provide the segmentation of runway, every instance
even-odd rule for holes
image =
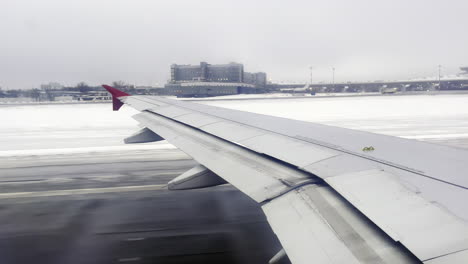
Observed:
[[[32,155],[6,159],[0,164],[0,263],[266,263],[281,247],[257,204],[229,185],[205,189],[185,191],[168,191],[165,186],[168,181],[193,166],[195,162],[176,149],[149,149],[135,153],[130,152],[71,153],[58,155],[40,156]]]

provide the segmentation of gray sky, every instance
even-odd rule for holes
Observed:
[[[203,60],[212,63],[223,63],[233,61],[244,63],[246,71],[266,71],[272,81],[306,82],[309,78],[309,65],[314,67],[315,81],[331,81],[331,67],[336,67],[336,81],[352,81],[385,80],[437,76],[437,64],[442,64],[444,74],[457,74],[459,66],[468,65],[468,41],[467,26],[468,1],[464,0],[393,0],[389,1],[369,0],[328,0],[310,1],[290,0],[286,1],[208,0],[166,0],[127,0],[0,0],[0,86],[9,89],[38,87],[42,83],[54,81],[69,85],[82,81],[92,84],[108,83],[114,80],[121,80],[142,85],[164,84],[169,77],[169,65],[173,63],[184,64],[196,64]]]

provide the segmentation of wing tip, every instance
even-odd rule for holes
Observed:
[[[130,94],[124,92],[108,85],[104,84],[101,86],[106,89],[108,92],[112,94],[112,96],[118,98],[124,96],[130,96]]]
[[[118,98],[125,96],[130,96],[130,94],[124,92],[108,85],[103,84],[102,87],[106,89],[112,96],[113,107],[113,111],[118,111],[121,107],[123,104]]]

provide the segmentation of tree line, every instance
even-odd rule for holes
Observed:
[[[85,82],[80,82],[73,86],[64,86],[60,88],[47,88],[47,84],[43,89],[36,88],[28,89],[19,89],[3,90],[0,86],[0,98],[11,98],[26,97],[30,98],[37,99],[41,96],[41,93],[45,93],[47,98],[47,94],[51,91],[70,91],[83,93],[87,93],[91,91],[103,91],[102,85],[94,86],[90,85]],[[130,94],[135,92],[135,86],[121,81],[115,81],[110,84],[114,87],[124,91]]]

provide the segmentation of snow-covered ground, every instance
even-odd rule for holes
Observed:
[[[411,95],[389,96],[355,97],[338,97],[277,100],[214,101],[205,101],[200,103],[270,115],[355,129],[401,137],[410,138],[463,147],[468,147],[468,94],[442,94],[438,95]]]
[[[138,112],[128,107],[123,108],[121,112],[113,112],[110,104],[61,104],[59,105],[32,105],[10,106],[0,106],[0,156],[3,151],[20,150],[33,150],[44,149],[84,148],[91,147],[117,146],[122,145],[122,138],[138,130],[137,123],[130,116]]]
[[[237,100],[241,100],[280,99],[310,98],[323,97],[345,97],[362,96],[377,95],[381,95],[381,93],[346,93],[318,93],[315,95],[311,95],[310,93],[299,92],[295,93],[276,93],[254,94],[241,94],[221,96],[215,97],[193,98],[179,98],[179,100],[188,101],[216,101]],[[169,96],[166,98],[174,99],[178,99],[174,96]]]
[[[314,122],[409,138],[424,140],[464,147],[468,147],[468,94],[463,94],[449,95],[386,96],[360,97],[294,98],[281,100],[269,99],[230,100],[226,101],[198,101],[200,103]],[[59,153],[140,150],[146,150],[156,148],[173,148],[165,142],[151,144],[131,145],[124,145],[122,139],[138,130],[138,124],[130,117],[138,112],[130,107],[124,107],[118,112],[112,112],[110,104],[60,104],[58,105],[42,105],[0,106],[0,163],[2,157],[28,155],[50,155]]]

